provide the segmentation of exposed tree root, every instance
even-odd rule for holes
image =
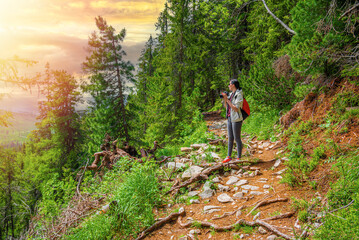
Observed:
[[[257,226],[261,226],[265,228],[269,231],[285,239],[295,239],[279,231],[273,226],[267,223],[260,220],[253,221],[248,221],[241,219],[231,225],[221,227],[209,222],[197,221],[193,220],[186,223],[182,223],[181,221],[181,217],[179,217],[178,220],[178,224],[182,227],[193,227],[193,225],[199,226],[202,227],[210,228],[214,230],[219,232],[224,231],[228,231],[232,230],[238,225]]]
[[[238,209],[232,212],[226,212],[221,216],[212,218],[211,220],[217,220],[225,217],[230,216],[236,213],[244,208],[246,208],[246,206],[242,205],[244,206],[242,206]]]
[[[275,216],[263,219],[260,220],[264,221],[275,220],[279,219],[288,218],[292,217],[295,213],[296,212],[289,212]]]
[[[137,240],[143,239],[147,234],[159,228],[165,224],[170,222],[174,220],[177,220],[177,218],[184,215],[185,214],[185,210],[182,208],[176,213],[172,213],[168,216],[158,221],[154,224],[142,232],[140,234],[136,239]]]
[[[284,202],[288,201],[288,198],[276,198],[278,199],[267,200],[259,202],[247,215],[248,216],[256,209],[261,206],[267,205],[273,203],[280,202]]]

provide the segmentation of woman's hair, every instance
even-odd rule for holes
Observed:
[[[231,84],[234,84],[236,88],[237,89],[241,90],[240,84],[239,83],[237,79],[232,79],[230,80]]]

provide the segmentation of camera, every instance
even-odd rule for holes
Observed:
[[[224,98],[223,97],[222,93],[223,93],[228,96],[228,92],[226,91],[222,92],[220,94],[220,98]]]

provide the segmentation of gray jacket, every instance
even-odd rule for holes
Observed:
[[[228,99],[234,94],[231,100],[232,104],[238,108],[238,112],[237,112],[232,109],[231,110],[230,117],[231,115],[231,122],[238,122],[243,120],[243,116],[242,115],[241,110],[243,107],[243,94],[242,90],[238,90],[238,88],[235,93],[234,93],[231,92],[229,96],[228,95]],[[228,104],[226,104],[226,111],[228,107]]]

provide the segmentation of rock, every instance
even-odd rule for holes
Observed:
[[[233,196],[234,199],[240,199],[244,196],[243,192],[237,192],[239,193],[235,193]]]
[[[189,197],[197,196],[199,193],[199,191],[191,191],[187,194],[188,196]]]
[[[238,192],[238,187],[236,187],[231,190],[236,192],[237,190]]]
[[[248,184],[248,180],[244,180],[246,179],[238,181],[235,185],[237,186],[241,186],[247,184]]]
[[[211,189],[207,189],[205,190],[198,195],[203,199],[206,199],[212,197],[214,193],[215,192]]]
[[[239,218],[241,216],[242,212],[243,211],[239,210],[236,212],[236,218]]]
[[[240,178],[244,177],[243,176],[243,174],[237,174],[236,176]]]
[[[226,177],[230,175],[230,173],[229,172],[225,172],[224,175],[224,177]]]
[[[257,190],[260,188],[258,186],[246,185],[242,185],[241,187],[242,189],[251,190]]]
[[[180,163],[184,163],[191,162],[191,159],[186,158],[182,158],[178,161],[180,161]]]
[[[270,185],[263,185],[264,190],[265,189],[269,189],[270,187]]]
[[[191,147],[192,148],[197,150],[198,149],[203,148],[209,145],[205,144],[192,144]]]
[[[222,203],[232,202],[234,201],[231,197],[224,193],[220,195],[217,197],[217,200]]]
[[[271,235],[267,237],[267,240],[274,240],[278,237],[275,235]]]
[[[281,151],[277,151],[276,154],[276,155],[280,155],[280,154],[284,153],[284,150],[279,150]]]
[[[219,177],[214,177],[216,178],[212,179],[212,182],[215,183],[219,183],[221,181]]]
[[[222,192],[225,191],[229,191],[230,189],[230,187],[229,186],[225,186],[221,184],[218,184],[218,190]]]
[[[256,181],[260,182],[267,182],[269,180],[266,178],[261,178]]]
[[[181,163],[171,162],[169,162],[166,164],[167,168],[175,169],[184,168],[185,166],[185,164]]]
[[[258,151],[259,154],[263,154],[263,151],[259,150],[261,151]]]
[[[201,202],[197,199],[191,199],[190,202],[192,204],[198,204]]]
[[[261,225],[258,229],[258,232],[262,234],[266,234],[267,232]]]
[[[213,158],[218,160],[219,159],[220,159],[219,155],[213,152],[210,152],[210,156]]]
[[[265,148],[266,148],[272,143],[268,142],[265,142],[261,145]]]
[[[242,174],[243,173],[243,169],[239,169],[236,174]]]
[[[286,168],[284,169],[283,169],[277,172],[273,173],[273,175],[280,175],[288,169]]]
[[[250,195],[256,195],[254,196],[261,195],[263,194],[263,192],[257,191],[252,191],[251,190]]]
[[[275,178],[282,179],[282,176],[278,176]]]
[[[182,174],[182,179],[185,179],[183,180],[190,178],[194,176],[196,176],[202,172],[203,168],[193,165],[195,166],[192,166],[188,169]]]
[[[243,193],[248,193],[248,190],[242,190]]]
[[[194,229],[190,230],[189,234],[195,235],[196,234],[201,234],[201,231],[198,229]]]
[[[260,170],[260,168],[258,167],[250,167],[249,170],[253,171]]]
[[[261,213],[262,212],[258,212],[253,218],[253,222],[254,221],[260,217]]]
[[[228,185],[232,185],[238,182],[239,179],[237,177],[231,176],[227,182],[225,183]]]
[[[190,152],[194,149],[193,148],[189,147],[181,147],[181,152]]]
[[[231,175],[235,175],[237,171],[237,170],[232,169],[231,171]]]
[[[280,163],[281,165],[281,160],[279,159],[277,159],[273,166],[275,168],[279,167]]]
[[[285,157],[281,158],[283,161],[289,161],[289,158]]]

